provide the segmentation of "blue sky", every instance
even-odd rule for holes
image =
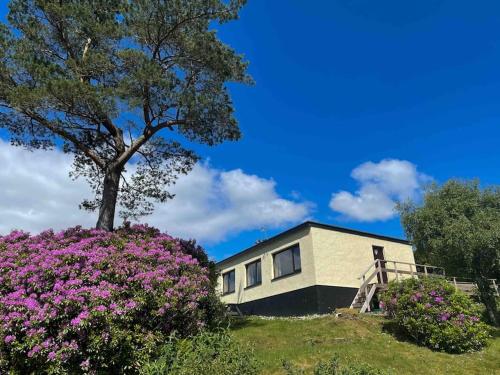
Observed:
[[[366,185],[377,185],[389,199],[400,198],[405,191],[417,197],[422,185],[431,178],[439,182],[455,177],[480,179],[484,185],[499,184],[500,96],[500,3],[460,1],[350,1],[250,0],[241,13],[240,20],[218,27],[220,38],[245,55],[250,64],[249,71],[257,83],[253,86],[231,86],[237,117],[244,135],[241,141],[212,148],[196,146],[196,150],[217,171],[233,171],[241,169],[245,176],[258,176],[259,181],[274,181],[273,191],[281,199],[304,206],[304,211],[276,224],[263,223],[264,231],[254,229],[260,226],[258,221],[225,233],[215,240],[203,241],[212,256],[219,259],[249,246],[257,239],[279,232],[306,218],[388,235],[403,236],[398,217],[368,220],[330,209],[331,195],[345,190],[355,199]],[[395,180],[384,181],[384,165],[401,167],[400,164],[378,164],[386,159],[408,162],[402,166],[412,166],[417,186],[392,189]],[[364,164],[356,175],[358,179],[351,177],[353,169]],[[2,3],[0,13],[4,15],[6,6]]]

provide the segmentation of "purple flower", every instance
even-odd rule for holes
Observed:
[[[70,323],[72,324],[70,325],[77,326],[81,324],[81,319],[77,317],[77,318],[72,319]]]
[[[8,344],[16,340],[16,336],[14,335],[7,335],[6,337],[5,335],[4,341],[7,345]]]
[[[49,361],[52,361],[56,359],[56,353],[53,351],[52,351],[48,353],[47,357]]]
[[[33,298],[26,298],[24,302],[25,306],[30,310],[36,310],[38,308],[38,304],[36,300]]]
[[[36,345],[28,352],[27,356],[30,358],[34,356],[42,349],[41,346],[37,345]]]
[[[449,320],[450,316],[450,314],[448,313],[443,313],[440,315],[440,319],[441,321],[445,321]]]
[[[423,295],[419,292],[415,293],[415,294],[410,297],[412,298],[410,298],[412,302],[416,302],[420,300],[422,296]]]
[[[130,309],[134,309],[137,305],[138,304],[134,301],[128,301],[125,305],[126,308]]]
[[[179,317],[179,321],[188,322],[183,329],[192,334],[203,326],[199,312],[200,301],[208,295],[210,287],[207,269],[199,264],[192,254],[196,256],[205,255],[201,248],[194,253],[189,245],[149,227],[142,225],[116,231],[112,233],[93,229],[72,228],[56,233],[50,230],[34,236],[18,231],[0,237],[0,281],[3,287],[0,297],[0,329],[8,335],[3,337],[6,346],[15,342],[29,348],[25,359],[30,366],[37,363],[42,352],[46,361],[73,361],[81,355],[78,348],[87,348],[90,335],[82,331],[75,335],[76,328],[86,323],[89,331],[100,329],[99,313],[111,311],[105,322],[111,327],[119,321],[120,325],[132,324],[132,320],[125,319],[120,316],[133,313],[140,305],[143,319],[157,319],[158,312],[165,314],[158,333],[166,336],[179,327],[171,316]],[[112,339],[107,332],[102,343],[109,343]],[[89,370],[94,366],[94,358],[90,357]],[[141,306],[138,301],[144,298],[148,303]],[[144,334],[155,335],[156,331],[149,331]],[[86,366],[86,359],[81,366]]]
[[[434,301],[437,303],[442,303],[444,301],[443,297],[439,296],[438,296],[434,298]]]
[[[80,365],[81,368],[85,371],[87,371],[90,367],[90,360],[87,358],[86,360],[81,362]]]

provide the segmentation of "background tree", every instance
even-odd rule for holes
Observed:
[[[444,267],[447,274],[467,278],[473,278],[477,284],[480,299],[486,306],[489,317],[493,323],[497,324],[497,313],[496,302],[491,285],[491,278],[500,279],[500,187],[481,189],[478,181],[463,182],[456,180],[451,180],[440,186],[433,184],[427,191],[422,205],[418,206],[412,202],[408,202],[399,206],[403,226],[408,237],[416,247],[416,261]]]
[[[47,149],[55,146],[74,154],[73,178],[86,177],[96,196],[84,201],[80,207],[91,210],[99,209],[98,228],[112,231],[117,200],[123,209],[120,215],[132,218],[152,212],[154,200],[162,202],[173,196],[165,189],[181,174],[189,172],[197,159],[196,154],[180,145],[183,140],[215,145],[226,140],[237,140],[240,136],[227,86],[228,82],[250,82],[243,59],[218,39],[215,31],[210,29],[214,22],[222,23],[236,19],[245,0],[69,0],[11,0],[9,4],[8,24],[0,24],[0,127],[6,128],[14,145]],[[126,172],[127,163],[133,161],[132,167]]]

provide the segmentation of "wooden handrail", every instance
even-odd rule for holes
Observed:
[[[410,271],[412,271],[412,266],[416,267],[415,268],[415,273],[418,274],[417,267],[424,267],[424,274],[428,275],[428,269],[438,269],[443,271],[443,276],[444,274],[444,268],[435,266],[420,264],[401,261],[397,261],[389,259],[387,260],[383,259],[385,260],[376,259],[373,263],[371,263],[364,273],[361,274],[358,278],[358,279],[362,279],[368,272],[372,267],[378,268],[376,267],[377,263],[379,263],[378,266],[381,267],[380,262],[397,264],[408,265],[410,266]]]
[[[376,259],[358,279],[363,279],[359,289],[366,294],[371,281],[376,275],[380,275],[379,283],[384,283],[382,273],[395,273],[396,278],[399,282],[399,275],[405,275],[417,276],[422,275],[426,277],[430,276],[447,278],[449,280],[454,284],[455,288],[458,288],[458,284],[476,284],[472,279],[471,282],[467,282],[459,281],[457,277],[446,277],[443,267],[432,266],[400,261],[390,260],[385,260]],[[491,283],[496,295],[499,296],[500,294],[496,283],[496,279],[488,279]],[[397,264],[409,265],[410,270],[398,269]],[[442,274],[440,273],[428,272],[428,269],[437,269],[442,270]],[[392,263],[395,267],[392,269],[387,267],[388,263]],[[371,268],[374,268],[373,272],[367,277]],[[423,267],[423,272],[420,272],[417,267]],[[415,269],[412,269],[414,265]]]
[[[369,266],[358,278],[359,279],[363,278],[364,274],[365,276],[366,274],[379,260],[378,259],[376,260],[372,263]]]
[[[360,312],[370,311],[370,301],[377,290],[386,288],[387,281],[384,282],[383,273],[395,273],[396,277],[399,282],[399,277],[403,275],[411,275],[412,278],[421,276],[430,277],[441,277],[450,280],[454,285],[456,289],[461,289],[466,293],[470,293],[470,288],[466,285],[475,285],[475,283],[457,281],[457,277],[446,277],[444,268],[440,267],[400,261],[375,259],[369,266],[364,273],[357,278],[362,280],[361,284],[351,304],[351,309],[360,298],[364,298],[364,302],[362,303]],[[492,288],[495,292],[496,296],[500,296],[496,279],[489,279],[491,283]],[[398,268],[398,265],[409,265],[409,270],[405,267]],[[429,272],[431,270],[442,270],[439,273]],[[387,266],[392,263],[394,268],[392,269]],[[379,277],[377,281],[372,281],[376,276]],[[373,272],[369,273],[372,268]]]
[[[365,288],[369,285],[371,280],[377,275],[380,269],[380,268],[377,267],[374,271],[368,278],[364,278],[363,282],[359,289],[361,289]]]

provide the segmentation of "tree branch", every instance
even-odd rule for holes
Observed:
[[[88,157],[96,163],[100,168],[104,169],[106,166],[105,162],[92,150],[88,148],[79,141],[76,137],[62,129],[56,126],[38,114],[27,111],[20,111],[30,118],[36,121],[56,134],[69,141],[75,145],[75,147],[81,151]]]
[[[144,144],[156,133],[161,130],[165,128],[171,128],[176,125],[182,125],[187,123],[183,120],[172,120],[163,122],[156,126],[146,128],[141,136],[131,143],[131,146],[123,153],[120,156],[114,163],[118,166],[122,166],[132,157],[134,153],[138,151],[140,147]]]

